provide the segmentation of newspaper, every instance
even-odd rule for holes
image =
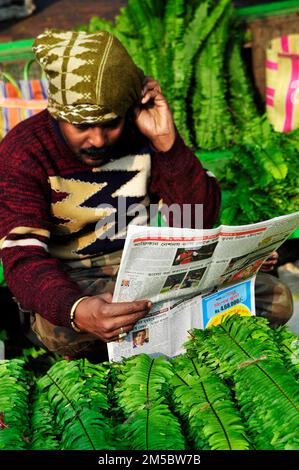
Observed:
[[[255,314],[254,299],[254,285],[255,275],[266,258],[284,242],[299,225],[299,211],[292,214],[249,225],[237,226],[228,226],[222,225],[215,229],[202,230],[162,227],[129,226],[113,297],[113,301],[118,302],[146,299],[151,300],[153,305],[148,315],[136,323],[133,330],[123,339],[117,342],[108,343],[109,360],[114,361],[121,361],[123,357],[127,357],[144,352],[154,357],[163,354],[171,358],[183,352],[183,343],[188,339],[188,332],[194,328],[204,328],[216,322],[220,316],[231,311],[237,305],[247,314]]]

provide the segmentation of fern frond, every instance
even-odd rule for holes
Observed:
[[[246,147],[254,156],[256,164],[264,170],[263,176],[265,177],[264,183],[268,183],[272,180],[282,180],[286,178],[288,171],[288,167],[285,160],[285,156],[282,154],[281,149],[277,144],[277,140],[272,128],[266,117],[265,117],[255,119],[250,122],[243,125],[242,132],[242,142]],[[266,179],[266,174],[269,177]]]
[[[286,326],[282,326],[277,328],[273,331],[274,338],[277,343],[282,356],[282,359],[286,367],[293,375],[298,381],[299,377],[299,340],[297,335],[288,330]]]
[[[236,373],[234,377],[236,389],[236,396],[246,419],[248,427],[255,441],[257,449],[264,450],[268,449],[283,450],[298,449],[299,443],[298,431],[299,421],[299,394],[298,385],[294,378],[287,371],[283,364],[278,360],[265,359],[264,361],[245,367]]]
[[[149,11],[150,11],[151,16],[163,17],[164,16],[165,8],[165,0],[145,0],[145,2]]]
[[[33,394],[32,415],[31,424],[33,431],[31,446],[31,450],[56,450],[60,449],[60,439],[59,435],[61,431],[56,424],[55,416],[47,396],[39,382],[37,381],[34,396]]]
[[[145,405],[161,398],[165,398],[164,394],[167,388],[167,382],[172,375],[171,364],[162,357],[153,359],[144,354],[140,354],[126,361],[122,368],[122,373],[119,377],[119,384],[116,388],[116,392],[118,396],[119,405],[124,409],[127,414],[132,413]]]
[[[157,402],[150,405],[148,408],[140,409],[129,416],[121,427],[121,432],[123,432],[126,440],[130,445],[130,450],[185,450],[185,445],[184,438],[181,432],[180,425],[176,417],[170,411],[167,405],[162,403]]]
[[[182,40],[185,28],[184,19],[184,0],[168,0],[166,4],[164,18],[164,51],[163,55],[164,67],[164,76],[160,78],[162,87],[166,94],[172,109],[176,106],[176,101],[177,97],[174,97],[174,78],[175,70],[178,65],[176,64],[175,57],[176,51],[180,44],[182,44]]]
[[[161,65],[157,51],[163,38],[163,26],[161,17],[153,15],[152,12],[153,8],[151,7],[150,2],[137,2],[134,0],[129,0],[128,5],[122,10],[122,14],[115,20],[118,27],[122,25],[122,20],[121,16],[127,16],[128,20],[132,22],[132,25],[136,31],[138,31],[139,51],[138,56],[132,56],[138,65],[141,61],[142,63],[145,74],[158,78],[161,74],[159,71]],[[134,52],[138,52],[137,47]]]
[[[41,380],[40,384],[46,392],[49,403],[56,417],[56,422],[61,432],[61,449],[84,449],[88,450],[113,449],[112,438],[113,432],[107,412],[109,408],[106,389],[107,371],[104,366],[89,364],[87,360],[80,360],[76,361],[61,361],[55,364]]]
[[[175,88],[179,90],[183,90],[183,96],[185,97],[189,86],[191,74],[190,69],[193,59],[204,41],[211,32],[226,10],[230,5],[230,0],[220,0],[210,12],[207,12],[208,2],[200,3],[194,14],[194,16],[185,33],[183,39],[183,48],[179,48],[176,57],[177,63],[181,63],[181,67],[179,67],[175,77],[176,79]],[[181,71],[185,71],[185,74],[181,75]]]
[[[258,161],[259,155],[257,150],[254,154],[242,147],[232,149],[233,153],[232,161],[228,163],[226,175],[226,179],[221,181],[224,194],[221,216],[221,223],[229,225],[254,223],[274,217],[287,214],[294,212],[298,209],[299,201],[299,159],[292,146],[288,146],[281,136],[279,147],[288,167],[288,174],[284,180],[273,180],[270,174],[263,169]],[[255,177],[258,171],[259,178]],[[229,212],[231,207],[232,213]]]
[[[175,62],[176,66],[174,70],[175,77],[174,88],[174,96],[177,101],[177,105],[174,101],[174,118],[179,130],[182,132],[183,136],[187,135],[186,113],[184,111],[184,105],[188,92],[193,71],[193,61],[203,42],[211,32],[227,8],[230,4],[230,0],[220,0],[212,10],[208,12],[208,2],[201,3],[194,12],[194,17],[186,29],[182,42],[177,45],[175,56]]]
[[[131,449],[136,450],[183,449],[185,448],[184,440],[178,420],[171,412],[167,403],[167,398],[168,382],[173,374],[171,364],[162,357],[153,359],[143,353],[127,360],[120,369],[118,375],[118,384],[116,388],[117,400],[118,406],[123,410],[126,420],[119,428],[119,433],[123,434],[126,445]]]
[[[242,412],[246,419],[249,431],[254,444],[257,449],[295,449],[298,444],[296,433],[299,423],[299,395],[298,384],[294,378],[283,365],[278,348],[273,339],[271,331],[264,320],[260,318],[247,318],[236,315],[226,320],[217,327],[212,328],[205,345],[200,344],[202,354],[208,354],[213,356],[215,365],[220,368],[221,373],[234,382],[236,397]],[[205,347],[209,350],[204,352]]]
[[[196,84],[192,102],[195,139],[198,146],[203,149],[210,150],[226,148],[231,145],[234,132],[232,120],[226,101],[226,82],[224,76],[225,47],[227,42],[228,33],[231,22],[231,16],[227,13],[220,21],[215,29],[208,38],[203,49],[199,55],[198,59],[195,66],[195,72]]]
[[[249,449],[250,446],[241,417],[233,402],[229,388],[225,384],[216,374],[211,371],[196,359],[185,356],[180,356],[174,362],[174,366],[176,374],[172,379],[174,398],[178,413],[183,417],[188,424],[195,449],[230,450],[238,450]]]
[[[230,94],[230,104],[233,116],[239,126],[257,119],[259,115],[257,108],[255,104],[252,89],[252,84],[249,82],[248,75],[245,70],[245,65],[242,56],[241,51],[243,39],[239,32],[235,31],[233,33],[233,39],[228,56],[228,62],[229,80],[230,86],[229,90]]]
[[[227,170],[231,177],[221,184],[230,191],[231,197],[225,201],[221,218],[221,223],[230,224],[229,203],[234,209],[236,202],[240,209],[235,212],[234,224],[242,224],[253,223],[296,211],[299,203],[299,193],[298,189],[299,179],[298,173],[299,169],[298,154],[295,141],[287,135],[274,132],[270,124],[265,116],[260,116],[255,105],[252,91],[253,87],[249,81],[241,54],[241,37],[237,32],[229,57],[230,101],[230,109],[238,130],[235,134],[235,138],[240,146]],[[241,180],[243,187],[238,184]]]
[[[88,24],[82,25],[80,25],[77,29],[80,31],[84,31],[92,33],[94,33],[100,30],[103,30],[108,32],[112,34],[115,34],[116,30],[113,24],[109,21],[97,16],[92,16]]]
[[[240,130],[240,141],[246,148],[252,152],[256,165],[260,166],[264,171],[264,175],[268,178],[261,182],[262,187],[271,180],[271,177],[277,180],[283,179],[286,177],[288,169],[284,157],[279,146],[276,142],[275,134],[267,118],[259,115],[255,105],[252,90],[252,86],[249,82],[241,55],[241,38],[237,36],[232,48],[229,58],[230,90],[231,98],[231,107],[233,115]]]
[[[61,440],[62,450],[115,450],[115,446],[110,443],[112,442],[111,435],[111,430],[108,428],[106,423],[96,410],[86,407],[82,407],[81,411],[77,408],[76,412],[72,414],[72,418],[66,421]]]
[[[24,369],[25,361],[20,359],[13,359],[9,360],[1,360],[0,365],[0,450],[24,450],[29,448],[30,429],[29,426],[29,393],[30,389],[29,380],[29,373]]]

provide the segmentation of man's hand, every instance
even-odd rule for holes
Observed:
[[[134,324],[148,313],[151,307],[151,303],[147,300],[143,300],[130,302],[112,303],[112,293],[105,293],[84,299],[78,305],[75,312],[75,323],[82,331],[94,334],[104,342],[108,342],[117,340],[120,333],[127,333],[132,330]]]
[[[157,81],[156,81],[150,77],[146,77],[143,88],[141,103],[134,108],[135,122],[139,130],[150,140],[152,145],[157,151],[166,152],[173,146],[175,139],[175,128],[171,111],[165,97],[162,95],[160,86]]]
[[[260,271],[265,272],[269,272],[273,270],[277,264],[279,256],[277,252],[275,251],[273,251],[268,259],[267,258],[261,266]]]

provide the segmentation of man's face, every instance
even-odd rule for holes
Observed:
[[[119,139],[124,128],[125,118],[117,118],[104,124],[91,125],[87,124],[76,125],[61,121],[59,121],[59,127],[67,143],[78,159],[78,160],[87,165],[93,167],[101,166],[109,160],[113,155],[113,151],[117,142]]]
[[[146,336],[146,332],[144,330],[140,330],[142,331],[139,331],[136,335],[135,341],[136,345],[143,345],[145,341]]]

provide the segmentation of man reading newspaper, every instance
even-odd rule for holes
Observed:
[[[296,228],[299,223],[299,213],[294,213],[254,224],[238,226],[228,226],[222,225],[216,228],[202,230],[185,228],[129,226],[113,297],[114,302],[126,302],[141,298],[149,298],[153,305],[148,315],[138,321],[121,341],[108,343],[109,359],[115,361],[139,353],[135,349],[134,339],[138,332],[147,332],[148,343],[143,343],[143,352],[155,357],[162,354],[171,357],[181,354],[189,333],[195,328],[203,329],[217,325],[228,316],[236,314],[244,316],[261,315],[267,318],[272,326],[282,324],[288,319],[293,304],[288,289],[276,278],[264,272],[257,274],[260,268],[270,272],[278,258],[275,251]],[[257,288],[254,293],[255,276]]]
[[[4,139],[0,146],[1,242],[1,254],[7,283],[18,303],[24,319],[29,318],[29,331],[49,350],[74,357],[94,351],[98,360],[107,358],[107,343],[122,338],[131,331],[136,322],[148,314],[152,304],[145,298],[125,303],[112,303],[112,294],[123,248],[127,225],[131,222],[147,224],[147,215],[138,221],[133,212],[128,214],[122,227],[115,224],[116,216],[126,214],[127,206],[141,205],[148,210],[150,203],[162,200],[166,204],[203,205],[203,228],[212,227],[219,215],[220,193],[216,179],[204,169],[192,151],[186,146],[176,130],[168,104],[157,81],[145,77],[116,38],[106,32],[90,33],[69,31],[47,30],[36,39],[34,49],[37,58],[46,72],[49,84],[48,109],[16,126]],[[273,324],[286,323],[292,312],[287,288],[278,280],[265,275],[257,289],[257,308],[260,314],[269,316]],[[194,283],[192,276],[188,282]]]

